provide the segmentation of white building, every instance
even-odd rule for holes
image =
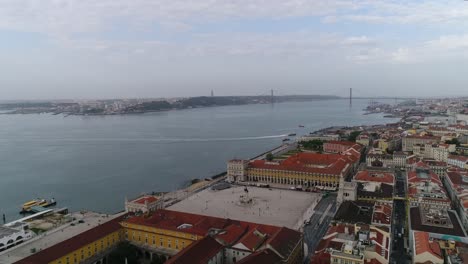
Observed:
[[[448,164],[451,165],[461,168],[466,169],[468,169],[468,157],[464,156],[454,155],[449,155],[447,161]]]
[[[148,195],[143,195],[131,201],[126,200],[125,203],[125,208],[126,212],[140,212],[145,213],[154,211],[158,209],[163,209],[164,207],[164,202],[162,196]]]
[[[32,232],[28,230],[28,225],[27,225],[23,223],[16,223],[15,225],[11,226],[0,226],[0,252],[19,244],[29,239],[33,236]]]
[[[228,162],[227,167],[227,181],[230,182],[244,181],[245,179],[245,175],[249,162],[248,160],[233,159]]]

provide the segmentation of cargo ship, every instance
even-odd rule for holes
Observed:
[[[54,198],[53,198],[49,200],[38,198],[27,202],[23,204],[21,209],[22,209],[20,213],[26,213],[31,212],[33,207],[41,207],[46,208],[51,206],[56,205],[56,202]]]

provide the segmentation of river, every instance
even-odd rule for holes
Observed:
[[[5,213],[8,221],[16,219],[21,204],[34,198],[56,198],[60,207],[65,206],[74,211],[84,209],[113,213],[123,209],[125,197],[133,197],[143,192],[176,190],[192,178],[204,178],[225,170],[227,160],[234,158],[247,158],[268,150],[280,144],[284,135],[295,132],[299,135],[334,125],[364,125],[391,122],[397,120],[384,118],[380,115],[363,115],[362,109],[367,106],[368,100],[354,100],[352,109],[346,100],[328,100],[324,101],[295,102],[190,109],[137,115],[107,116],[68,116],[44,114],[18,115],[0,115],[0,214]],[[304,129],[297,126],[304,125]]]

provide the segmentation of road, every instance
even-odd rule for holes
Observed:
[[[316,248],[321,239],[325,234],[332,219],[336,211],[336,194],[330,194],[329,196],[324,198],[319,202],[315,208],[315,212],[310,219],[310,224],[304,227],[304,241],[307,245],[309,254],[306,258],[305,263],[310,263],[310,259],[315,251]],[[332,205],[330,209],[320,225],[319,222],[325,212],[330,204]]]
[[[390,259],[390,263],[411,263],[410,258],[405,247],[405,240],[408,234],[406,227],[407,216],[405,200],[399,200],[395,199],[393,205],[394,209],[392,219],[393,223],[392,224],[392,245]],[[406,197],[406,173],[397,170],[396,172],[395,197]],[[404,234],[402,234],[402,228],[406,228]]]

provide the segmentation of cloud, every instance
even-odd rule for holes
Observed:
[[[375,45],[376,43],[376,41],[366,36],[361,36],[357,37],[349,37],[345,39],[344,38],[343,45],[356,46],[360,46]]]

